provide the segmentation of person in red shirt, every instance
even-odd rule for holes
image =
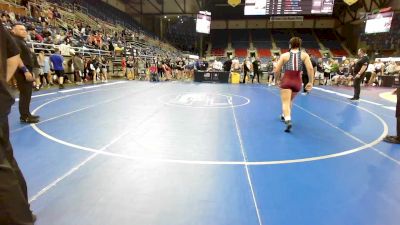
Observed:
[[[152,61],[150,65],[149,70],[151,76],[150,80],[153,81],[157,81],[158,83],[159,79],[158,74],[158,70],[157,63],[154,61]]]
[[[122,57],[121,63],[122,73],[125,78],[126,75],[126,71],[127,65],[126,58],[124,57]]]

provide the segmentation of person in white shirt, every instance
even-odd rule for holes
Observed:
[[[231,67],[231,71],[236,72],[240,72],[240,63],[237,57],[235,57],[232,61]]]
[[[366,71],[366,75],[365,80],[366,78],[364,85],[367,86],[371,84],[375,81],[376,76],[375,69],[375,65],[371,62],[368,66]]]

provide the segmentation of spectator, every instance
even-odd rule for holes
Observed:
[[[82,80],[84,68],[84,62],[82,58],[79,53],[75,53],[77,54],[74,54],[71,60],[72,60],[72,64],[74,68],[74,80],[76,83],[76,84],[80,85],[82,84]]]
[[[246,78],[249,73],[250,77],[252,76],[253,72],[253,66],[249,59],[250,58],[246,58],[243,64],[243,67],[244,75],[242,83],[246,83]]]
[[[124,58],[123,56],[121,62],[122,76],[126,77],[124,76],[126,76],[127,64],[125,56]]]
[[[254,83],[254,78],[257,77],[257,82],[260,83],[260,77],[261,69],[261,65],[260,58],[258,57],[253,61],[252,65],[253,63],[254,76],[252,78],[252,83]]]
[[[33,66],[32,73],[34,77],[35,81],[34,82],[34,90],[36,91],[40,90],[41,84],[40,80],[41,66],[39,64],[37,56],[35,54],[33,49],[31,49],[31,55],[33,62]]]
[[[59,49],[55,49],[55,53],[50,56],[50,60],[52,67],[52,68],[55,72],[56,75],[58,79],[59,88],[62,89],[64,89],[64,82],[65,76],[63,62],[64,64],[64,59]]]
[[[134,61],[133,56],[129,56],[127,62],[127,79],[129,80],[133,80],[134,78],[134,66],[135,62]]]
[[[21,70],[17,70],[15,77],[17,81],[18,88],[20,92],[19,110],[20,114],[20,121],[26,123],[35,123],[39,122],[39,117],[35,116],[30,113],[30,105],[32,93],[32,89],[34,78],[29,71],[33,71],[34,63],[31,51],[24,40],[28,35],[25,26],[21,24],[14,24],[12,31],[13,36],[15,41],[21,52],[20,54],[22,61],[25,66]]]
[[[150,76],[150,81],[154,81],[158,82],[159,81],[158,70],[157,63],[154,61],[152,61],[149,68]]]
[[[360,85],[361,83],[364,79],[366,70],[367,70],[369,62],[369,58],[366,53],[366,51],[364,48],[360,48],[358,51],[359,59],[355,65],[354,74],[355,72],[354,81],[354,94],[353,98],[349,99],[352,101],[358,101],[360,97],[361,87]]]
[[[108,82],[108,78],[107,75],[108,77],[107,71],[108,61],[103,57],[102,56],[99,60],[100,68],[101,68],[100,75],[101,82],[106,83]]]
[[[40,51],[38,57],[38,62],[41,68],[40,71],[40,77],[41,89],[44,85],[44,84],[48,85],[52,84],[51,81],[51,74],[49,77],[50,71],[50,67],[49,58],[45,56],[45,55],[44,51]]]

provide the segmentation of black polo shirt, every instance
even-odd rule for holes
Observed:
[[[33,66],[34,68],[34,63],[31,50],[30,49],[27,45],[27,44],[22,38],[14,36],[14,40],[20,50],[20,56],[24,64],[28,69],[28,70],[32,71]]]
[[[9,87],[6,80],[7,72],[6,70],[7,66],[7,59],[19,54],[19,49],[16,45],[8,31],[7,31],[0,22],[0,80],[0,120],[6,119],[10,111],[11,107],[14,102],[14,98],[11,94]]]
[[[369,57],[366,55],[364,55],[364,56],[360,58],[357,62],[354,67],[354,75],[357,75],[360,71],[363,65],[364,67],[364,64],[367,68],[369,64]],[[364,74],[360,74],[363,75],[364,75]],[[365,73],[365,71],[363,72]]]
[[[260,67],[260,61],[256,60],[253,62],[253,69],[255,73],[259,73]]]
[[[304,62],[302,63],[303,65],[302,69],[303,73],[302,76],[305,77],[309,76],[308,75],[308,72]],[[313,69],[318,66],[318,65],[314,58],[310,57],[310,59]]]

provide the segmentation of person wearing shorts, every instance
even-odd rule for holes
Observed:
[[[55,49],[55,53],[50,56],[50,61],[52,65],[52,67],[58,79],[59,87],[61,89],[65,88],[64,87],[64,82],[65,76],[63,63],[64,61],[64,59],[59,49]]]

